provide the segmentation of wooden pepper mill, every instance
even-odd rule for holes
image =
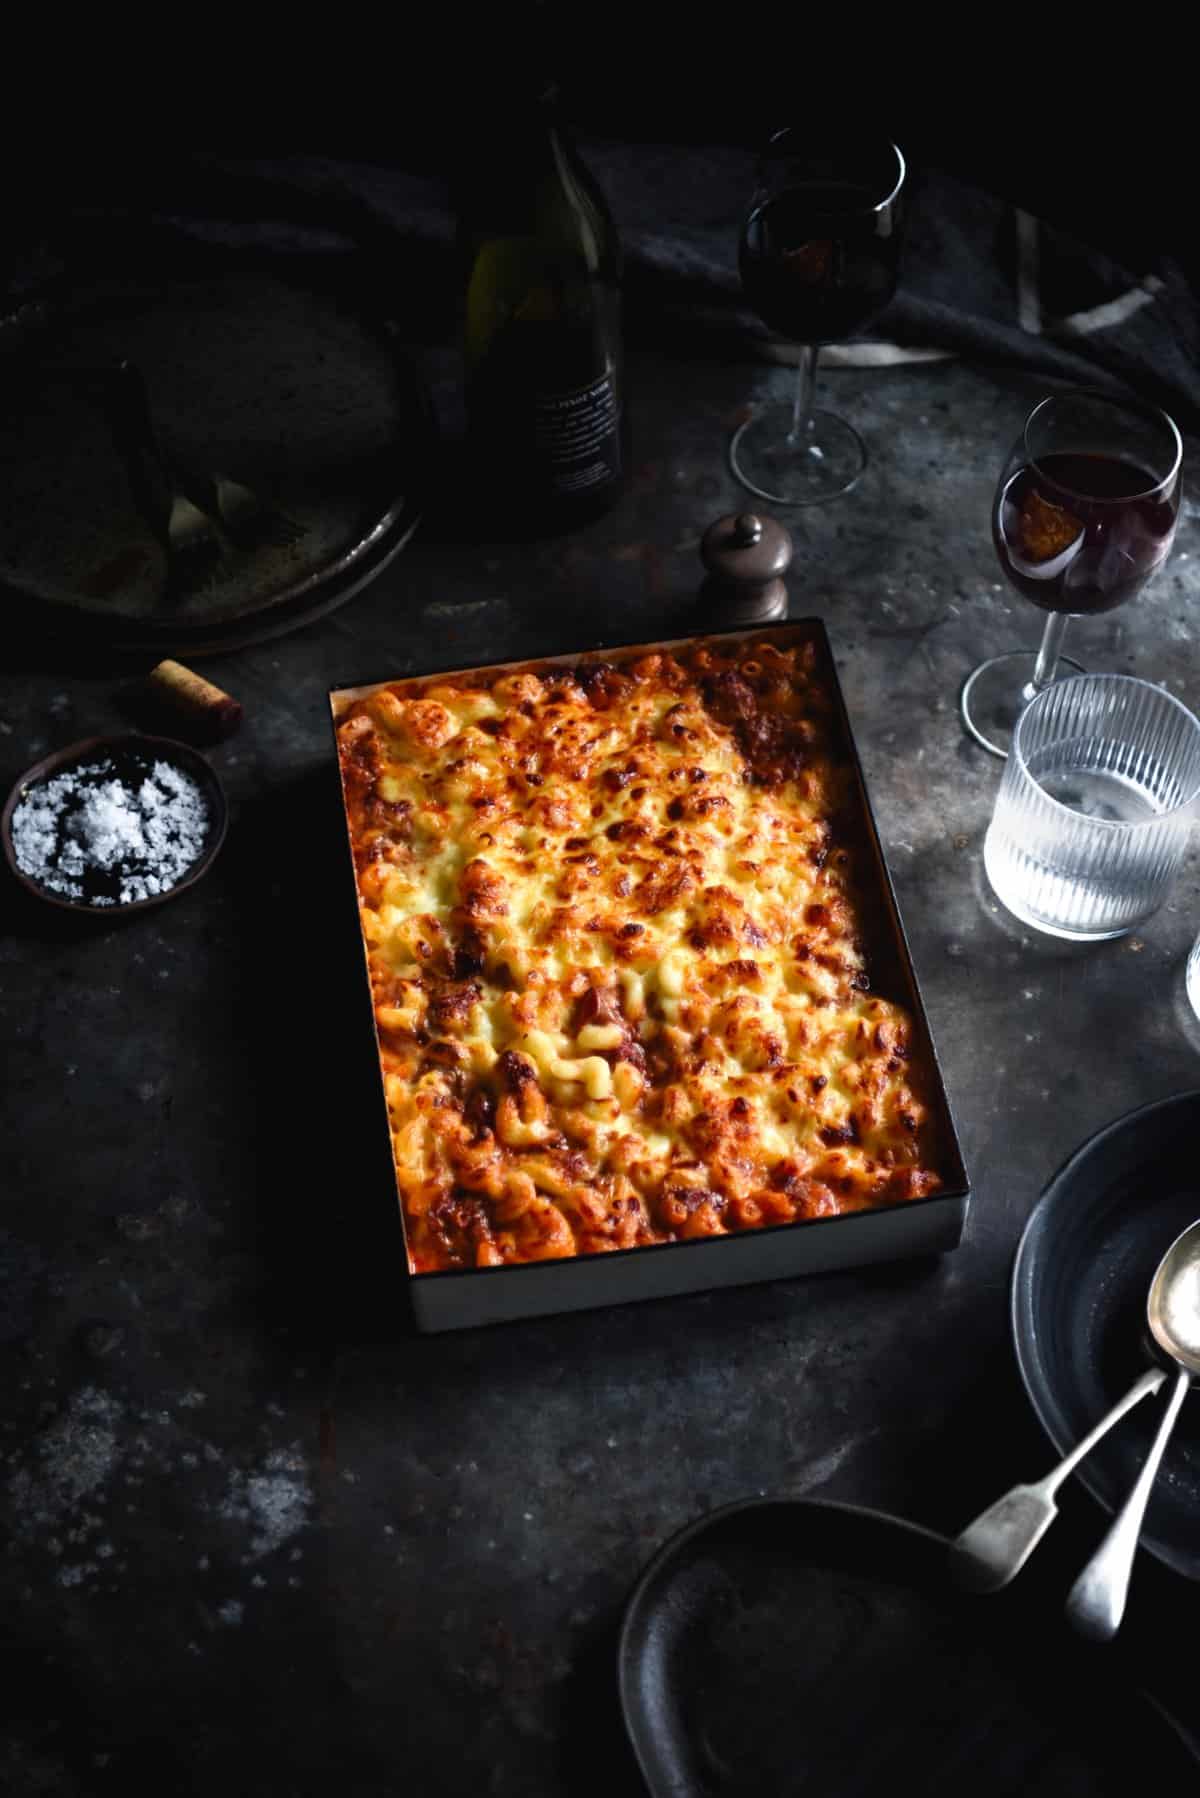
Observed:
[[[765,514],[745,512],[722,517],[709,527],[702,540],[700,554],[708,575],[700,588],[700,604],[706,624],[735,626],[779,620],[787,615],[788,599],[784,578],[794,553],[790,532],[775,519]]]

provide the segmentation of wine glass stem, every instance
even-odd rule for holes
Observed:
[[[795,446],[807,435],[814,407],[819,345],[806,345],[801,348],[794,399],[792,425],[787,439],[789,446]]]
[[[1054,681],[1069,618],[1069,614],[1054,612],[1048,616],[1031,681],[1027,684],[1022,696],[1027,703]]]

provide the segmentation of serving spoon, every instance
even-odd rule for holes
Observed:
[[[1182,1403],[1193,1379],[1200,1376],[1200,1224],[1198,1220],[1179,1236],[1162,1259],[1151,1286],[1147,1306],[1148,1327],[1158,1345],[1176,1364],[1173,1388],[1148,1457],[1132,1491],[1101,1544],[1072,1587],[1066,1603],[1066,1616],[1076,1630],[1089,1639],[1101,1643],[1114,1637],[1123,1616],[1138,1538],[1154,1481]]]
[[[1161,1388],[1168,1377],[1164,1370],[1157,1367],[1148,1370],[1094,1427],[1041,1481],[1017,1484],[973,1520],[951,1544],[949,1559],[950,1574],[963,1589],[981,1595],[1004,1588],[1019,1572],[1057,1516],[1055,1494],[1079,1462],[1140,1400]]]
[[[1039,1482],[1016,1485],[971,1522],[951,1544],[949,1563],[951,1575],[962,1588],[978,1594],[996,1592],[1008,1584],[1022,1568],[1058,1514],[1053,1497],[1075,1467],[1118,1422],[1146,1396],[1161,1389],[1168,1376],[1160,1366],[1149,1369],[1078,1444]],[[1191,1308],[1191,1340],[1196,1372],[1200,1374],[1200,1221],[1183,1233],[1164,1255],[1151,1286],[1147,1314],[1156,1341],[1177,1361],[1183,1361],[1155,1324],[1169,1302],[1172,1317]],[[1129,1518],[1132,1532],[1124,1578],[1127,1591],[1133,1552],[1153,1480],[1190,1375],[1181,1371],[1147,1466],[1110,1536]],[[1089,1574],[1095,1570],[1110,1543],[1108,1538],[1072,1592],[1073,1600]],[[1179,1326],[1182,1340],[1187,1340],[1188,1325]],[[1140,1493],[1141,1501],[1134,1516],[1132,1508]],[[1115,1557],[1104,1565],[1115,1565]]]

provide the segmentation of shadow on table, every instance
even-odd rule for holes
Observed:
[[[253,1244],[263,1274],[253,1299],[259,1313],[301,1347],[326,1348],[346,1338],[378,1341],[410,1329],[405,1257],[336,772],[324,766],[245,808],[226,848],[225,877],[233,886],[241,924],[242,960],[236,1000],[238,1035],[245,1064],[254,1083],[256,1187]]]
[[[599,1620],[583,1638],[566,1685],[561,1762],[563,1789],[576,1798],[635,1798],[646,1790],[625,1731],[616,1681],[617,1655],[620,1620],[620,1616]]]

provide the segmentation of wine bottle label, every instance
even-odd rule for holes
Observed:
[[[535,399],[533,425],[535,452],[544,469],[550,490],[558,495],[582,494],[616,480],[621,476],[620,413],[615,381],[610,371],[587,385],[566,393],[539,396]]]

